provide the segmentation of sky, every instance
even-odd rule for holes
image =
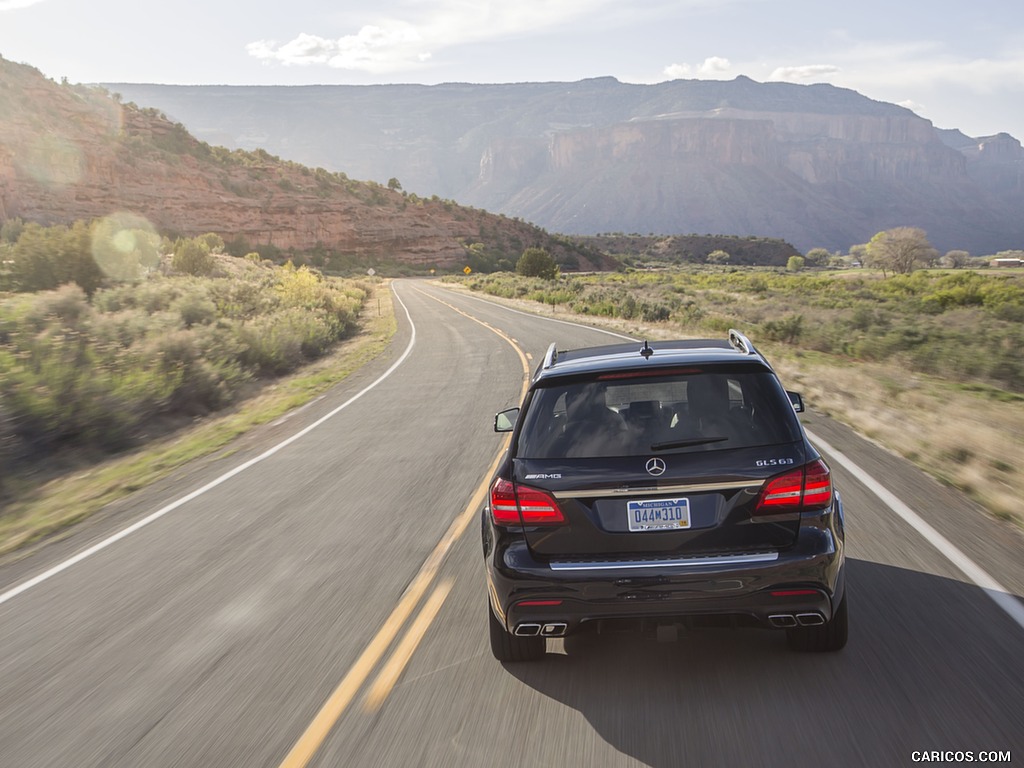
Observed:
[[[626,83],[655,83],[678,78],[730,80],[742,74],[760,82],[827,83],[855,90],[868,97],[908,107],[940,128],[957,128],[974,137],[1007,132],[1024,142],[1024,2],[1017,0],[671,0],[295,0],[215,0],[151,3],[125,0],[0,0],[0,57],[36,67],[51,79],[82,83],[244,84],[259,85],[573,81],[610,75]]]

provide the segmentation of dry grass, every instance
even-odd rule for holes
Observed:
[[[815,408],[856,429],[861,434],[909,460],[943,482],[956,487],[978,501],[995,516],[1024,527],[1024,519],[1018,511],[1024,487],[1024,409],[1021,402],[1005,402],[989,398],[983,393],[965,391],[945,381],[919,375],[911,375],[890,365],[851,364],[839,366],[828,361],[799,358],[791,354],[775,354],[772,361],[789,387],[802,390]]]

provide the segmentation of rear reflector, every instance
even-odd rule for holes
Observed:
[[[519,607],[553,607],[562,605],[563,600],[530,600],[528,601],[522,601],[516,604]]]
[[[792,590],[777,590],[770,593],[772,597],[783,597],[806,596],[816,596],[820,594],[819,590],[807,589],[796,589]]]
[[[832,502],[832,487],[829,467],[819,459],[800,467],[769,479],[766,483],[759,498],[754,514],[769,514],[798,511],[813,511],[827,508]]]
[[[555,500],[551,495],[541,490],[521,485],[516,486],[505,478],[497,478],[491,486],[490,497],[491,514],[497,525],[553,525],[565,523],[564,517]]]

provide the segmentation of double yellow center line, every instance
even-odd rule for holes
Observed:
[[[508,445],[507,438],[466,508],[455,520],[427,558],[390,615],[330,696],[281,764],[281,768],[304,768],[311,760],[387,651],[436,578],[442,562],[453,545],[463,534],[484,503],[490,478],[495,472]],[[453,585],[453,580],[445,579],[435,588],[364,696],[364,707],[370,712],[378,710],[400,677],[427,630],[438,614]],[[417,289],[421,293],[490,330],[508,342],[518,354],[523,368],[523,379],[520,402],[528,386],[529,364],[527,357],[515,340],[502,331],[444,301]]]

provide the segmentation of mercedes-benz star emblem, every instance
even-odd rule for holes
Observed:
[[[666,470],[666,465],[663,459],[657,458],[650,458],[646,464],[646,469],[648,473],[654,476],[661,476]]]

